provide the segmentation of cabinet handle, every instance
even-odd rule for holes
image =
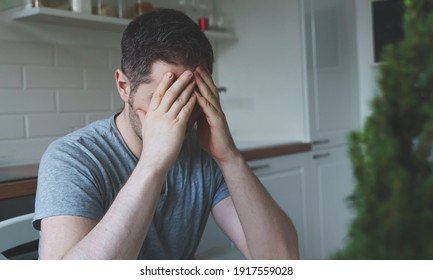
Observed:
[[[328,151],[327,153],[317,154],[313,155],[313,159],[318,159],[328,157],[331,155]]]
[[[264,169],[270,168],[270,164],[261,164],[263,165],[254,166],[250,166],[250,167],[252,171],[256,171]]]
[[[330,139],[322,139],[320,140],[316,140],[311,143],[314,145],[321,145],[330,143]]]

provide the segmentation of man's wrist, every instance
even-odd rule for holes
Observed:
[[[151,161],[140,159],[137,164],[135,170],[141,173],[145,173],[150,176],[153,177],[160,177],[165,178],[166,175],[168,171],[168,169],[157,164],[152,164]]]
[[[228,156],[227,156],[222,160],[217,160],[217,164],[219,165],[222,170],[225,169],[230,169],[232,165],[233,166],[238,166],[246,163],[242,155],[238,149],[236,149],[231,152],[230,152]]]

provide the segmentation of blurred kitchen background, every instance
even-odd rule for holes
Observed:
[[[214,77],[221,91],[221,101],[237,144],[259,177],[286,212],[292,217],[298,230],[302,258],[323,259],[342,246],[352,214],[344,201],[354,188],[350,161],[347,155],[347,133],[359,129],[370,111],[369,102],[377,90],[375,84],[378,61],[375,57],[378,41],[373,39],[396,31],[399,25],[401,1],[339,0],[179,0],[48,1],[0,1],[0,180],[0,220],[32,212],[38,161],[50,142],[93,121],[111,116],[123,107],[115,87],[114,72],[121,65],[120,40],[124,29],[132,17],[156,7],[165,7],[183,10],[198,22],[213,44],[216,58]],[[197,256],[207,258],[239,258],[239,253],[210,220]],[[374,16],[391,21],[391,25],[375,24]],[[398,36],[391,36],[390,40],[396,40]]]

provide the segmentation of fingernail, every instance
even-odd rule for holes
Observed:
[[[171,79],[173,77],[173,73],[169,72],[168,74],[167,72],[167,78]]]

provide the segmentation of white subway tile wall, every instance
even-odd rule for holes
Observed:
[[[115,69],[120,68],[121,60],[121,53],[120,51],[111,49],[110,52],[110,67]]]
[[[81,114],[52,114],[48,115],[27,115],[28,131],[28,136],[31,138],[37,137],[56,136],[66,134],[75,130],[85,125],[85,116]]]
[[[22,68],[18,66],[10,65],[0,65],[0,84],[2,88],[10,89],[17,88],[22,88],[23,83],[22,74]]]
[[[25,136],[25,120],[23,116],[3,116],[1,117],[0,118],[0,126],[2,129],[2,131],[7,131],[7,133],[1,133],[0,136],[0,140],[11,139],[24,138]]]
[[[24,68],[25,88],[30,89],[78,89],[83,88],[83,70],[79,68],[62,67],[54,66],[47,67],[45,66],[28,66]]]
[[[108,88],[106,91],[97,91],[91,90],[78,91],[62,90],[58,92],[59,97],[58,98],[59,103],[58,108],[59,112],[102,112],[111,110],[111,92]]]
[[[109,90],[115,88],[115,72],[110,69],[105,70],[101,69],[86,69],[85,72],[85,79],[86,83],[85,88],[90,89],[107,89]]]
[[[61,66],[70,66],[85,67],[108,68],[109,66],[109,52],[110,50],[102,48],[87,47],[73,46],[64,46],[57,45],[55,48],[55,57],[56,65]]]
[[[53,51],[53,45],[46,44],[42,43],[26,42],[15,42],[2,40],[0,43],[0,63],[3,64],[33,65],[53,65],[54,60]]]
[[[56,105],[56,95],[54,91],[50,90],[45,91],[25,90],[4,90],[0,88],[0,117],[6,114],[11,114],[42,113],[53,112],[57,112]],[[7,132],[0,128],[2,134]]]
[[[55,139],[97,120],[109,117],[120,110],[123,106],[115,86],[115,69],[119,67],[121,57],[120,50],[103,44],[98,45],[98,40],[95,35],[95,41],[90,43],[82,40],[78,40],[74,44],[38,42],[18,41],[5,39],[0,36],[0,166],[4,166],[38,162],[48,145]],[[113,33],[116,39],[119,35]]]

